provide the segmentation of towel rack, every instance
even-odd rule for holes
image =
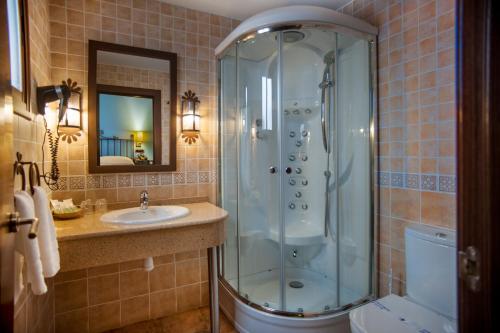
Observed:
[[[20,175],[22,180],[21,188],[24,192],[26,189],[26,174],[24,168],[25,165],[29,165],[29,171],[28,176],[31,194],[34,194],[34,186],[41,186],[41,180],[40,182],[41,177],[40,173],[39,168],[36,162],[30,162],[22,161],[22,154],[18,152],[16,154],[16,160],[14,164],[14,176]]]
[[[29,165],[29,175],[28,173],[31,194],[34,194],[34,186],[41,184],[40,179],[41,178],[38,165],[34,162],[30,162],[22,161],[22,154],[18,152],[16,154],[16,160],[14,163],[14,177],[19,174],[21,177],[21,187],[24,192],[26,189],[26,174],[24,168],[25,165]],[[38,218],[20,218],[18,212],[8,214],[8,219],[6,223],[9,229],[9,232],[17,232],[20,225],[32,224],[31,225],[28,236],[31,240],[37,237],[39,222]]]

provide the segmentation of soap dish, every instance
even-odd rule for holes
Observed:
[[[56,213],[54,210],[52,213],[54,218],[60,220],[75,219],[83,216],[83,209],[79,208],[75,210],[70,212],[62,213]]]

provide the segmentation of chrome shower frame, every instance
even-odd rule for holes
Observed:
[[[217,181],[217,205],[221,206],[222,202],[221,165],[221,154],[222,150],[221,143],[222,130],[221,125],[222,116],[221,71],[220,61],[232,46],[245,41],[257,35],[259,30],[265,29],[266,33],[289,30],[300,30],[306,28],[323,28],[330,29],[335,32],[343,33],[363,39],[369,42],[370,56],[370,113],[369,117],[370,133],[369,137],[370,171],[370,235],[371,263],[370,272],[371,276],[369,289],[371,291],[369,295],[358,300],[327,311],[319,312],[307,312],[303,313],[286,311],[263,306],[255,303],[244,297],[224,278],[224,245],[217,247],[218,275],[219,284],[229,292],[233,298],[252,308],[265,313],[286,317],[303,318],[315,318],[333,316],[344,314],[353,308],[374,300],[378,294],[378,278],[376,270],[378,261],[378,251],[375,245],[375,239],[378,239],[378,218],[376,213],[379,209],[379,203],[378,192],[374,190],[378,187],[377,178],[379,164],[376,140],[377,136],[378,101],[376,92],[378,88],[377,67],[377,36],[341,25],[310,21],[298,22],[284,22],[270,26],[261,26],[252,31],[242,35],[217,55],[217,62],[218,114],[218,157],[217,170],[218,174]],[[240,250],[239,237],[240,239],[238,224],[236,230],[237,236],[238,266],[237,270],[239,275],[239,254]],[[278,111],[281,106],[281,93],[278,102]],[[285,236],[281,235],[282,244]],[[285,225],[281,223],[281,230]]]

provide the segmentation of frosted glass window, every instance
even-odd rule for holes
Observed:
[[[23,89],[22,65],[21,42],[21,34],[20,9],[18,4],[18,0],[7,0],[8,18],[9,42],[10,56],[11,78],[11,85],[21,92]]]

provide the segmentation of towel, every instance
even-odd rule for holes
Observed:
[[[21,294],[24,289],[23,274],[24,258],[19,252],[15,251],[14,252],[14,257],[15,276],[14,297],[14,304],[17,304],[17,302]]]
[[[37,235],[40,252],[40,256],[42,264],[44,277],[52,277],[56,275],[60,268],[60,260],[55,227],[51,211],[49,205],[49,200],[45,191],[41,186],[34,186],[34,191],[33,198],[35,209],[35,216],[38,217],[39,221],[38,235]]]
[[[24,261],[26,264],[26,281],[31,284],[31,290],[36,295],[40,295],[47,292],[47,287],[44,280],[42,264],[40,258],[40,252],[37,238],[31,239],[28,238],[29,230],[31,226],[30,224],[19,226],[19,230],[16,235],[15,244],[15,250],[24,256]],[[17,191],[14,195],[16,209],[19,213],[20,218],[34,218],[35,216],[33,199],[31,197],[26,191]]]

